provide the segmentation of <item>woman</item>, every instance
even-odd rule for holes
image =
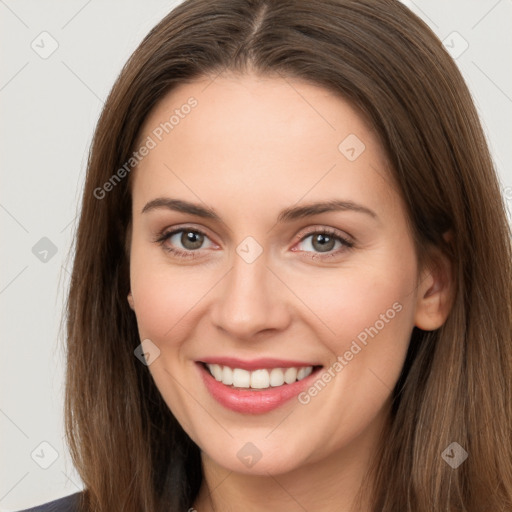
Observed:
[[[99,121],[89,159],[68,307],[68,360],[66,386],[66,431],[72,457],[85,485],[84,491],[53,505],[62,510],[127,511],[293,510],[398,512],[510,510],[512,506],[511,385],[511,235],[496,176],[474,105],[457,67],[426,25],[395,0],[334,1],[185,0],[151,31],[127,63],[112,90]]]

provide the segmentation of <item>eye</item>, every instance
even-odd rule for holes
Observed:
[[[180,227],[168,232],[164,231],[158,234],[154,241],[159,244],[168,252],[180,258],[195,258],[200,256],[201,250],[217,246],[208,237],[203,231],[190,227]],[[314,252],[310,257],[317,259],[327,258],[335,256],[352,248],[354,243],[346,238],[339,232],[333,229],[327,228],[314,230],[302,236],[298,244],[304,246],[298,251],[308,253]],[[297,251],[297,249],[292,248],[292,251]],[[205,247],[205,242],[209,242]]]
[[[303,245],[301,251],[308,252],[314,252],[311,258],[324,258],[339,255],[340,253],[350,249],[354,246],[354,243],[343,236],[335,230],[327,228],[322,228],[324,229],[314,231],[307,234],[301,238],[299,245]],[[333,252],[336,247],[338,249]]]
[[[167,251],[180,257],[189,258],[198,257],[193,253],[198,252],[198,249],[203,249],[215,246],[209,239],[206,234],[199,230],[185,227],[182,227],[173,231],[160,233],[154,241],[158,243]],[[208,240],[211,243],[205,247],[202,245]]]

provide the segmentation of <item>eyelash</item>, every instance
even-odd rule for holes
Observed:
[[[192,251],[185,251],[164,245],[166,241],[170,239],[175,234],[183,232],[190,232],[202,235],[208,238],[208,235],[199,229],[184,226],[169,232],[164,230],[157,234],[154,242],[159,244],[166,251],[180,258],[196,258],[198,250]],[[325,259],[339,255],[342,252],[352,249],[355,243],[342,236],[335,230],[331,228],[323,228],[306,232],[298,242],[302,242],[310,236],[320,234],[327,235],[341,242],[343,247],[336,251],[323,254],[323,253],[316,252],[309,258],[314,259]],[[309,255],[310,251],[303,251]]]

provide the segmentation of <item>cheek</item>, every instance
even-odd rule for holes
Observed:
[[[407,349],[414,320],[415,293],[414,295],[415,269],[414,259],[404,259],[392,265],[361,265],[356,268],[347,268],[328,272],[324,269],[315,276],[315,287],[311,286],[311,280],[303,277],[296,281],[295,293],[302,297],[316,317],[322,342],[332,352],[333,357],[347,355],[347,361],[357,360],[357,364],[351,363],[352,367],[389,365],[391,360],[399,364]]]
[[[179,269],[174,269],[166,263],[160,251],[164,251],[159,247],[148,247],[135,234],[131,248],[130,265],[130,285],[135,305],[135,310],[141,339],[148,338],[158,342],[179,325],[179,321],[186,313],[197,299],[198,289],[198,283],[194,281],[194,275],[190,273],[188,281],[181,278]]]
[[[364,333],[373,326],[380,330],[395,323],[394,321],[404,307],[407,297],[407,284],[385,279],[375,279],[365,280],[363,276],[359,283],[352,282],[353,286],[342,285],[335,290],[331,290],[332,295],[336,294],[336,299],[324,304],[329,323],[333,326],[333,330],[352,338],[358,338],[364,341]],[[339,289],[341,293],[337,293]]]
[[[210,287],[205,282],[203,273],[203,279],[199,279],[199,273],[174,271],[166,265],[138,265],[134,261],[131,285],[135,304],[137,320],[141,336],[163,340],[172,332],[174,338],[181,325],[186,323],[186,316],[207,292]]]
[[[172,348],[181,344],[187,337],[202,310],[208,295],[229,269],[209,268],[207,264],[180,264],[173,261],[160,246],[149,246],[135,234],[131,249],[130,264],[130,285],[135,305],[135,309],[140,338],[149,338],[161,348]]]

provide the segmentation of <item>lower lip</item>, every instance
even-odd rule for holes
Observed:
[[[234,388],[216,380],[202,363],[197,363],[203,380],[206,387],[214,399],[226,408],[236,412],[248,414],[262,414],[278,408],[286,402],[300,394],[303,390],[307,388],[316,377],[321,367],[316,368],[308,377],[290,384],[259,390],[254,390],[250,388]]]

